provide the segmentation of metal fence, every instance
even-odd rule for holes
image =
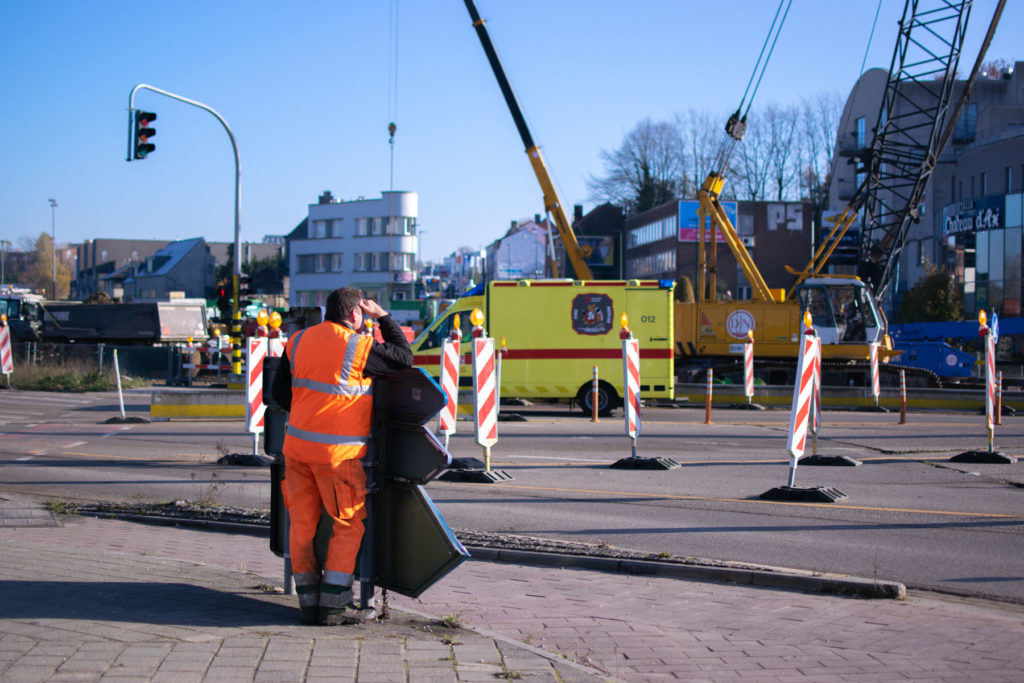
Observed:
[[[32,342],[14,343],[12,350],[15,364],[36,365],[75,365],[84,369],[113,370],[113,353],[117,350],[119,368],[122,374],[154,380],[164,380],[171,385],[182,381],[181,352],[176,346],[142,346],[101,344],[71,344]]]

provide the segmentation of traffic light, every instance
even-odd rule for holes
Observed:
[[[249,275],[241,275],[239,279],[239,296],[242,297],[247,296],[252,293],[252,277]]]
[[[149,153],[155,150],[155,145],[149,140],[157,133],[151,126],[152,122],[156,120],[157,116],[155,113],[136,110],[134,116],[133,155],[133,159],[145,159]]]

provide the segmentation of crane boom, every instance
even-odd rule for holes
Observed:
[[[536,176],[541,186],[546,211],[553,217],[560,237],[577,279],[590,280],[593,276],[585,260],[586,254],[584,249],[580,247],[564,207],[558,196],[543,159],[539,147],[535,144],[517,100],[486,29],[485,23],[480,17],[473,0],[465,0],[465,4],[470,15],[472,22],[524,145],[526,153]],[[558,276],[557,264],[553,262],[553,275]]]

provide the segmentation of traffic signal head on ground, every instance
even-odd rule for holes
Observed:
[[[155,129],[151,127],[157,116],[155,113],[136,110],[134,114],[133,155],[133,159],[145,159],[149,153],[155,150],[155,144],[149,141],[156,133]]]

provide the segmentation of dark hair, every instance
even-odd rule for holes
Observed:
[[[363,298],[361,291],[353,288],[346,287],[342,287],[335,290],[328,295],[326,302],[324,319],[328,321],[341,324],[348,320],[353,310],[357,308]]]

